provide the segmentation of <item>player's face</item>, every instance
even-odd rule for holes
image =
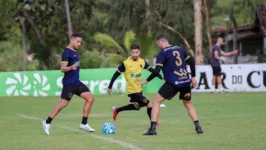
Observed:
[[[82,38],[78,37],[74,38],[72,38],[71,41],[71,43],[74,49],[77,50],[80,48],[82,42]]]
[[[157,44],[160,49],[162,49],[163,48],[162,43],[161,41],[157,41]]]
[[[219,41],[220,45],[224,45],[225,44],[223,39],[220,39]]]
[[[135,61],[139,58],[140,54],[140,50],[138,49],[132,49],[131,52],[131,56],[134,61]]]

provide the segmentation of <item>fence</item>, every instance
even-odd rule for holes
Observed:
[[[63,73],[58,70],[54,71],[42,71],[20,72],[4,72],[0,73],[0,96],[58,96],[61,94]],[[223,79],[223,85],[227,90],[232,92],[247,91],[266,91],[266,64],[246,64],[244,65],[222,65]],[[114,68],[109,68],[107,69],[85,69],[81,70],[80,77],[81,81],[88,86],[95,95],[106,94],[106,88],[107,88],[111,78],[116,69]],[[211,90],[212,70],[210,66],[205,65],[196,66],[196,77],[199,84],[199,89],[193,91],[198,92],[210,92]],[[162,85],[162,81],[158,79],[154,79],[153,81],[143,86],[143,93],[156,93],[161,85]],[[121,75],[114,84],[113,89],[114,93],[125,93],[126,86],[126,82],[122,75]],[[150,73],[148,71],[144,71],[142,75],[144,80]]]

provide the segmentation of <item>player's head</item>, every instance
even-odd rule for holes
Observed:
[[[169,46],[169,42],[168,38],[164,35],[159,35],[161,36],[158,36],[156,40],[157,40],[157,43],[158,47],[162,49]]]
[[[216,44],[218,44],[220,46],[224,45],[224,41],[222,37],[218,37],[220,38],[217,38]]]
[[[138,60],[138,59],[140,55],[140,49],[139,45],[135,44],[132,44],[130,48],[131,52],[131,56],[134,61]]]
[[[80,48],[82,40],[82,38],[80,34],[75,33],[71,35],[70,43],[71,47],[72,47],[76,50],[78,50]]]

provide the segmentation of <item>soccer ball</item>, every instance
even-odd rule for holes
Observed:
[[[115,125],[109,122],[104,124],[103,124],[102,128],[102,132],[105,134],[115,134],[116,130],[116,129]]]

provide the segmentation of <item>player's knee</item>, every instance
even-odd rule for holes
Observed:
[[[93,103],[95,100],[94,96],[90,93],[86,93],[86,95],[82,95],[82,96],[85,100],[85,101],[89,103]]]
[[[148,108],[152,108],[152,104],[150,103],[147,103],[149,104],[145,106]]]
[[[192,106],[192,105],[191,101],[183,100],[183,103],[186,108],[188,108]]]
[[[60,102],[61,108],[67,107],[69,103],[69,101],[67,100],[62,99]]]
[[[140,110],[141,106],[137,103],[135,101],[134,106],[136,110]]]
[[[145,100],[144,98],[140,104],[139,102],[140,107],[142,108],[143,107],[147,107],[149,105],[150,101],[149,100],[145,98]]]
[[[94,96],[89,96],[91,97],[86,98],[86,101],[90,103],[93,103],[95,100]]]

